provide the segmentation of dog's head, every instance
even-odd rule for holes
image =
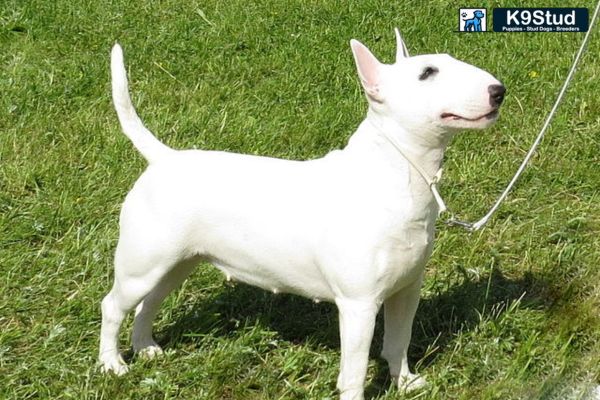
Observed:
[[[484,17],[484,13],[480,10],[475,10],[473,14],[475,18],[476,18],[480,19]]]
[[[395,63],[390,65],[380,63],[367,47],[355,40],[350,41],[361,82],[368,99],[371,110],[376,116],[392,119],[405,129],[414,132],[441,134],[459,129],[479,129],[488,127],[497,119],[500,106],[504,98],[505,88],[497,79],[487,72],[468,64],[455,59],[446,54],[434,54],[409,57],[406,47],[397,29],[396,32],[398,50]]]

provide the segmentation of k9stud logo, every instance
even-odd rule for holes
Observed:
[[[586,32],[588,29],[588,9],[584,8],[495,8],[493,11],[493,30],[496,32]]]

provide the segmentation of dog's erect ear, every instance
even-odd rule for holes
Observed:
[[[397,44],[396,58],[396,62],[409,57],[409,53],[405,44],[401,36],[400,32],[398,28],[395,28],[395,33]]]
[[[382,102],[383,100],[380,93],[380,74],[381,64],[365,45],[354,39],[351,39],[350,43],[356,64],[358,73],[363,87],[368,97],[377,102]]]

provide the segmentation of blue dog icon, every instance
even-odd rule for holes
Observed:
[[[473,13],[473,18],[469,19],[462,19],[465,21],[464,30],[466,31],[470,31],[481,32],[482,28],[481,19],[485,17],[485,15],[483,11],[479,10],[475,10]],[[464,18],[467,14],[461,14]]]

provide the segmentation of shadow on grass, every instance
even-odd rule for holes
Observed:
[[[199,334],[234,336],[240,327],[259,325],[276,332],[280,339],[293,343],[299,343],[335,349],[339,348],[337,311],[335,305],[326,303],[316,304],[307,299],[291,295],[278,295],[245,285],[236,285],[225,289],[209,301],[196,304],[191,311],[183,315],[172,325],[156,336],[167,347],[190,341]],[[421,300],[413,326],[413,335],[409,352],[411,366],[418,362],[424,367],[430,364],[442,353],[458,333],[472,330],[480,321],[482,315],[496,309],[496,316],[500,317],[509,303],[521,298],[521,307],[543,307],[547,300],[549,286],[541,279],[529,274],[518,280],[507,279],[499,269],[493,269],[491,275],[477,280],[463,278],[461,282],[440,293]],[[383,319],[380,311],[371,350],[371,357],[377,359],[374,374],[366,390],[366,398],[371,399],[383,394],[389,389],[391,383],[386,362],[378,357],[382,347]],[[428,351],[435,347],[435,352]]]

